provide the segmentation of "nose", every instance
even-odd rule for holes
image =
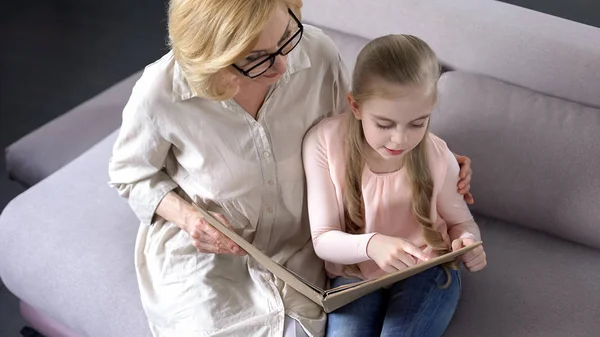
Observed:
[[[408,139],[408,132],[406,132],[403,130],[395,130],[392,134],[390,139],[392,143],[400,145],[402,145],[406,143]]]
[[[278,55],[275,59],[273,66],[273,70],[279,74],[283,74],[286,70],[286,64],[287,56]]]

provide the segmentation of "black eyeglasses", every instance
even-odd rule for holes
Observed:
[[[284,56],[288,54],[297,46],[301,39],[303,34],[303,25],[297,18],[289,8],[288,12],[291,16],[297,25],[298,29],[275,53],[270,54],[264,58],[249,62],[247,65],[243,66],[246,70],[234,64],[232,66],[246,76],[250,78],[255,78],[265,73],[268,69],[272,67],[277,56],[280,55]]]

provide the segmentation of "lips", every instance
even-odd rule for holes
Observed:
[[[399,155],[403,153],[405,151],[403,150],[392,150],[386,147],[387,148],[385,148],[388,154],[393,155]]]

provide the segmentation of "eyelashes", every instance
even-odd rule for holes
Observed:
[[[246,60],[246,61],[251,63],[252,62],[256,61],[263,57],[263,56],[254,57],[250,56],[251,57],[247,57]]]
[[[384,130],[386,130],[394,127],[394,125],[383,125],[376,123],[377,128]],[[410,127],[413,128],[422,128],[426,126],[426,122],[423,122],[419,124],[411,124]]]

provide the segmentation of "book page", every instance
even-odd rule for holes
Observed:
[[[310,283],[291,271],[275,262],[268,256],[259,250],[235,232],[222,223],[205,210],[192,203],[192,206],[214,227],[237,244],[259,263],[285,282],[294,289],[301,293],[316,303],[322,306],[324,297],[324,291],[318,287]]]
[[[434,258],[430,260],[402,270],[397,272],[388,274],[372,280],[355,283],[353,287],[341,287],[330,289],[325,292],[325,297],[323,306],[326,312],[330,312],[367,294],[379,289],[390,285],[433,267],[453,260],[459,256],[481,245],[481,240],[471,245],[438,257]]]

